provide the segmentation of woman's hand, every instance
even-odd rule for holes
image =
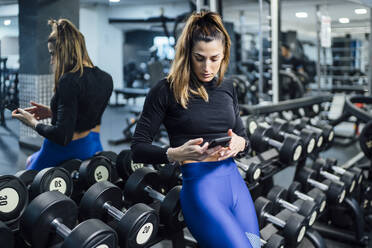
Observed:
[[[30,113],[20,108],[18,108],[12,112],[12,117],[18,119],[23,123],[28,126],[34,129],[35,129],[38,122],[34,116]]]
[[[209,156],[212,156],[216,154],[223,149],[221,146],[217,146],[209,149],[208,148],[209,143],[207,142],[202,146],[199,145],[202,144],[203,140],[202,138],[196,138],[198,139],[193,139],[188,141],[181,146],[174,148],[168,148],[167,155],[168,155],[168,159],[170,162],[179,161],[192,160],[197,161],[201,161],[205,159]]]
[[[229,147],[225,148],[219,152],[220,155],[219,160],[223,160],[228,158],[231,157],[235,157],[237,154],[238,153],[244,150],[245,146],[245,142],[247,142],[245,139],[240,136],[239,136],[232,131],[232,129],[229,129],[228,132],[228,136],[231,136]]]
[[[32,101],[29,103],[33,106],[23,109],[33,115],[36,119],[37,120],[41,120],[52,117],[52,113],[49,107],[45,105],[39,104]]]

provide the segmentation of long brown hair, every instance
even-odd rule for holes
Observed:
[[[206,101],[208,101],[208,93],[202,84],[198,81],[191,68],[191,59],[192,49],[195,44],[200,41],[209,42],[215,40],[220,40],[224,46],[224,55],[218,74],[218,80],[217,85],[221,84],[229,63],[231,40],[222,22],[221,18],[217,13],[211,12],[202,12],[200,13],[193,13],[188,19],[176,45],[176,53],[169,74],[167,78],[175,97],[176,101],[186,109],[190,94],[190,93],[201,97]],[[192,83],[194,87],[190,87],[190,82]]]
[[[71,21],[65,19],[53,20],[53,19],[48,21],[48,24],[52,27],[52,31],[48,38],[48,42],[52,43],[54,47],[55,55],[55,83],[54,92],[58,85],[58,81],[65,73],[70,72],[75,72],[80,71],[80,77],[83,73],[84,62],[88,63],[89,67],[94,65],[89,57],[86,47],[84,37]]]

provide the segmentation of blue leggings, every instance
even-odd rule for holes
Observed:
[[[93,156],[97,152],[103,150],[100,140],[100,134],[96,132],[90,132],[87,136],[80,139],[75,140],[71,141],[68,145],[64,146],[59,145],[45,138],[41,148],[39,151],[30,156],[28,160],[26,165],[28,170],[32,169],[37,170],[41,170],[48,167],[54,167],[58,165],[67,160],[74,159],[78,159],[85,160]]]
[[[183,185],[180,197],[183,214],[187,225],[191,233],[203,248],[246,248],[250,247],[257,248],[261,247],[258,223],[254,205],[248,189],[238,170],[233,158],[230,158],[222,161],[189,163],[181,166],[183,178]]]

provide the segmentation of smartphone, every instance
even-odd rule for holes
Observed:
[[[226,147],[228,146],[231,139],[231,136],[227,136],[225,137],[217,138],[210,141],[208,148],[208,149],[211,148],[218,146]]]
[[[11,111],[13,111],[19,107],[15,104],[13,103],[9,103],[5,105],[5,108]]]

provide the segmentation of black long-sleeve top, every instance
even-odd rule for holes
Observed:
[[[81,132],[89,130],[100,124],[103,113],[107,105],[113,89],[113,81],[111,76],[97,67],[84,67],[83,73],[80,77],[80,71],[72,73],[65,73],[60,79],[55,93],[52,97],[50,106],[52,113],[51,125],[47,125],[40,123],[36,125],[36,130],[39,134],[52,141],[60,145],[66,145],[72,140],[74,132]]]
[[[168,133],[171,147],[177,147],[182,145],[190,139],[201,138],[206,141],[221,137],[226,136],[228,129],[232,129],[236,134],[243,137],[248,140],[242,121],[239,114],[239,107],[236,94],[235,89],[231,80],[225,79],[220,86],[216,85],[217,80],[215,79],[208,83],[203,83],[208,93],[209,97],[209,101],[205,102],[201,97],[192,95],[189,101],[186,109],[176,102],[174,95],[167,80],[163,79],[156,84],[150,91],[146,98],[142,113],[136,127],[132,142],[132,158],[134,162],[151,163],[165,163],[169,162],[166,155],[166,148],[162,148],[158,146],[152,145],[152,141],[160,126],[163,123]]]

